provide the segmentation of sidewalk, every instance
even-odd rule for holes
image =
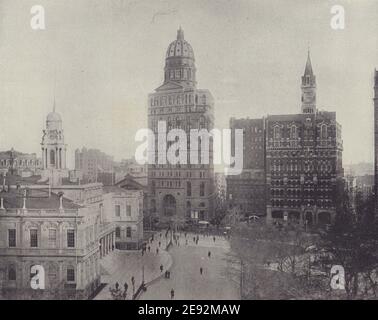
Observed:
[[[141,251],[130,251],[116,250],[104,258],[100,260],[101,272],[101,282],[107,284],[93,300],[107,300],[111,299],[111,295],[109,291],[110,286],[114,288],[114,286],[117,281],[122,289],[125,282],[128,284],[128,293],[127,298],[128,300],[132,299],[133,289],[131,279],[134,275],[135,281],[135,292],[141,284],[143,279],[143,265],[144,267],[144,281],[146,284],[164,275],[164,272],[172,266],[172,259],[169,253],[165,250],[166,244],[166,240],[164,234],[160,240],[159,232],[154,235],[154,241],[148,243],[147,247],[150,246],[150,252],[148,249],[142,257]],[[156,253],[159,241],[161,241],[161,245],[159,249],[159,253]],[[160,271],[160,265],[163,265],[163,272]]]

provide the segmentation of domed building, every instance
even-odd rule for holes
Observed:
[[[157,140],[159,123],[165,123],[168,132],[172,129],[181,129],[185,131],[187,138],[187,159],[185,163],[172,164],[168,162],[158,164],[160,156],[156,140],[156,148],[150,149],[154,153],[155,163],[149,163],[148,172],[148,210],[151,220],[158,220],[161,224],[180,225],[194,221],[211,220],[213,214],[214,178],[212,147],[210,147],[209,154],[210,163],[191,163],[190,134],[191,129],[203,129],[212,130],[214,123],[213,97],[209,91],[204,89],[197,89],[195,58],[192,46],[185,39],[181,26],[177,32],[177,38],[169,44],[166,52],[163,84],[148,96],[148,119],[149,127],[154,133]],[[195,151],[200,159],[199,150]],[[168,149],[172,142],[167,142]]]
[[[43,169],[42,180],[50,180],[51,184],[55,185],[61,183],[62,178],[68,177],[68,171],[66,167],[66,149],[67,147],[64,141],[64,132],[62,126],[62,119],[59,113],[55,112],[55,105],[54,110],[47,115],[46,122],[46,129],[44,130],[41,144],[42,148],[42,167]]]

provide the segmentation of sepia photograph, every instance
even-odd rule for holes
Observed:
[[[247,311],[252,300],[378,300],[378,0],[0,0],[0,301],[45,300],[93,300],[93,304],[119,300],[133,308],[128,315],[145,319],[158,316],[177,319],[186,316],[226,315],[233,318]]]

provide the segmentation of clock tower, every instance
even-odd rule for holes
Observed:
[[[62,126],[62,120],[60,114],[55,111],[55,104],[53,111],[48,114],[46,120],[46,128],[43,132],[42,140],[41,144],[42,148],[43,180],[49,180],[50,183],[54,185],[61,183],[61,179],[64,177],[68,177],[68,171],[66,167],[66,145],[64,141],[64,134]]]
[[[302,113],[316,113],[316,78],[313,73],[310,56],[310,52],[308,50],[308,55],[304,74],[302,77],[302,83],[301,87],[302,91]]]

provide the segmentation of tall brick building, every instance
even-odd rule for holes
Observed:
[[[375,193],[375,213],[377,217],[378,215],[378,162],[378,71],[376,70],[375,69],[374,76],[374,97],[373,102],[374,100],[374,147],[375,161],[374,165],[375,185],[374,189]]]
[[[240,211],[246,214],[253,214],[257,212],[257,206],[252,204],[265,201],[267,222],[271,222],[275,220],[290,220],[310,225],[331,223],[335,214],[337,185],[343,175],[342,162],[342,151],[341,126],[336,122],[336,112],[318,111],[316,105],[316,78],[311,65],[310,54],[308,56],[301,86],[302,92],[301,113],[289,115],[270,115],[263,119],[231,121],[231,128],[244,128],[244,169],[240,177],[229,177],[227,181],[228,197],[232,206],[240,207]],[[262,180],[254,180],[248,177],[252,169],[258,169],[264,173],[266,192],[265,197],[260,196],[256,190],[262,190]],[[260,137],[251,128],[254,123],[261,123],[260,127],[263,131],[263,149],[256,149],[256,140]],[[266,159],[263,167],[257,159]],[[242,210],[246,204],[250,209]]]
[[[235,129],[243,129],[243,172],[239,175],[231,175],[227,177],[227,198],[230,207],[235,207],[238,211],[246,216],[252,215],[265,216],[266,212],[266,204],[265,195],[266,191],[265,170],[265,119],[236,119],[232,118],[230,121],[230,127],[232,131],[232,149],[235,149],[233,143],[235,141],[234,137]]]
[[[202,163],[195,164],[190,162],[191,143],[189,137],[191,129],[206,129],[210,131],[213,127],[213,98],[209,90],[197,89],[195,59],[192,47],[184,38],[184,33],[180,27],[177,33],[177,38],[167,47],[165,64],[163,84],[150,94],[148,100],[148,126],[155,134],[155,149],[154,154],[155,164],[149,164],[148,170],[149,206],[148,212],[159,219],[163,223],[173,223],[181,224],[189,220],[208,220],[212,218],[214,190],[214,174],[212,160],[212,147],[209,151],[210,164]],[[165,122],[167,132],[174,128],[184,130],[187,136],[188,154],[187,164],[164,164],[158,163],[158,122]],[[168,149],[172,142],[167,142]]]

